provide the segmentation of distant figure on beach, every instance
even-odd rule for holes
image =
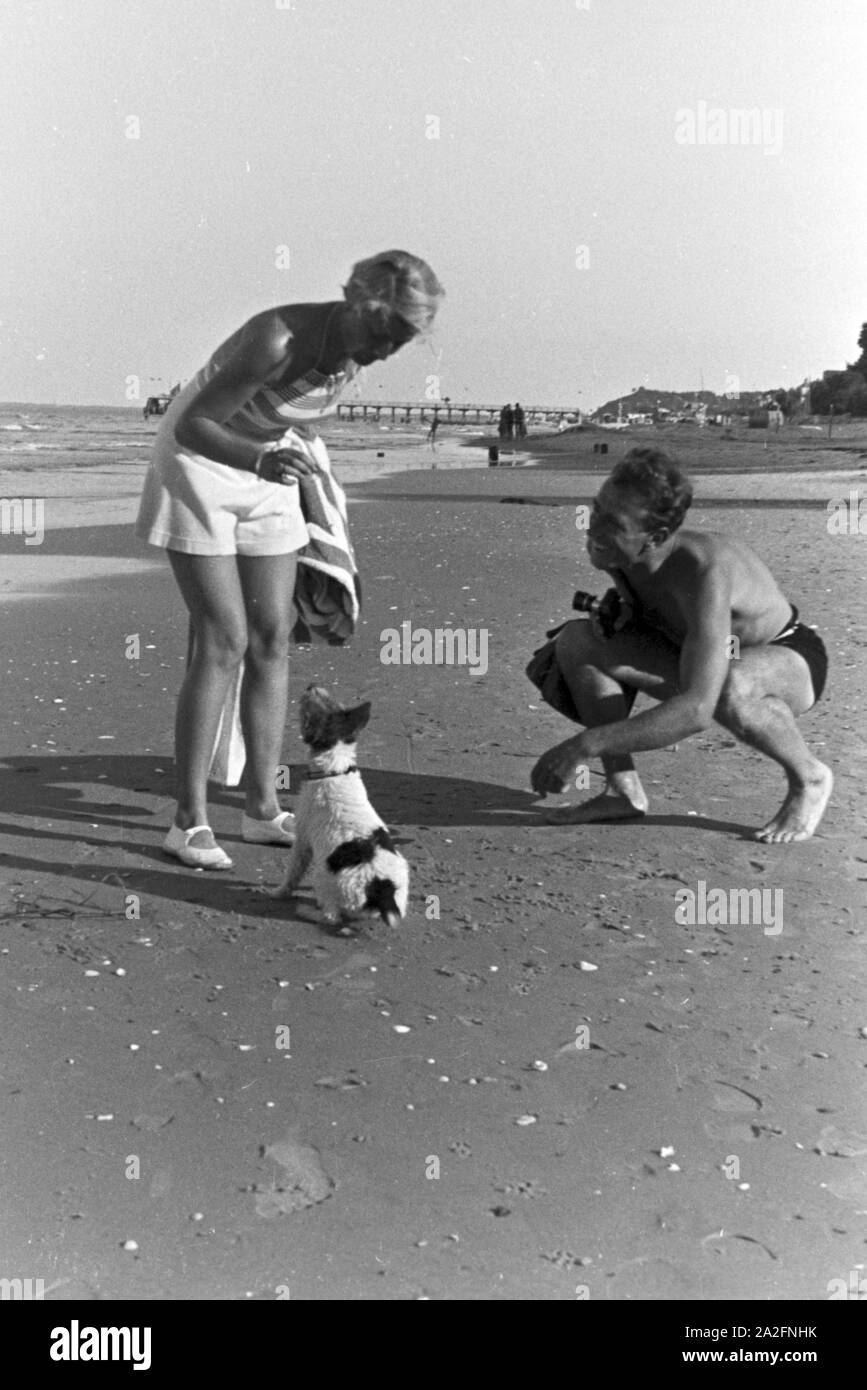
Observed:
[[[614,621],[581,618],[564,624],[555,637],[553,664],[542,689],[549,704],[585,727],[583,732],[548,750],[534,766],[530,783],[541,796],[562,792],[590,759],[601,758],[608,785],[602,795],[546,817],[553,822],[575,824],[644,816],[649,802],[635,769],[633,754],[669,746],[710,728],[714,720],[743,742],[782,766],[789,790],[777,814],[755,836],[768,843],[805,840],[816,831],[832,790],[832,772],[808,750],[795,721],[821,697],[827,674],[827,652],[820,636],[804,625],[759,556],[737,537],[680,529],[692,499],[692,484],[673,461],[654,447],[631,450],[611,473],[595,499],[589,521],[587,549],[593,567],[610,574],[616,588]],[[638,691],[662,703],[629,718]]]
[[[500,415],[498,433],[501,439],[511,439],[513,434],[514,416],[513,410],[510,403],[502,408]]]
[[[525,413],[519,402],[516,402],[513,411],[514,434],[516,438],[525,438],[526,434]]]
[[[178,808],[164,849],[189,866],[218,869],[232,866],[208,825],[207,783],[225,702],[241,665],[240,717],[246,754],[244,840],[291,845],[293,817],[279,807],[276,782],[288,701],[288,648],[298,552],[312,543],[332,515],[345,513],[343,495],[331,475],[327,453],[313,426],[330,411],[358,369],[389,357],[431,325],[444,290],[429,266],[417,257],[395,249],[356,263],[339,301],[293,304],[258,313],[223,343],[172,402],[158,429],[136,528],[138,536],[166,551],[190,617],[193,636],[190,659],[178,702],[175,732]],[[301,501],[318,477],[321,488],[315,532],[309,530]]]
[[[431,421],[427,437],[431,450],[435,452],[436,448],[436,437],[439,424],[439,417],[438,412],[435,408]]]

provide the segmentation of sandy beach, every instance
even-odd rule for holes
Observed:
[[[642,437],[597,432],[526,443],[513,468],[487,468],[485,443],[447,433],[434,469],[421,441],[372,431],[329,438],[334,467],[346,486],[366,605],[353,645],[293,654],[285,755],[297,787],[303,765],[296,703],[313,679],[374,704],[359,755],[369,792],[412,865],[411,914],[397,932],[373,923],[351,938],[330,935],[305,889],[295,909],[266,897],[281,875],[280,853],[240,842],[240,794],[215,789],[213,827],[236,861],[228,875],[188,872],[160,852],[172,809],[172,714],[184,663],[187,622],[165,561],[131,535],[146,451],[107,451],[91,464],[12,460],[1,476],[3,496],[44,498],[44,541],[28,548],[19,534],[1,536],[6,725],[0,846],[8,1192],[2,1223],[5,1265],[44,1280],[47,1299],[827,1300],[830,1283],[864,1267],[867,1156],[863,790],[864,536],[828,533],[828,503],[863,486],[866,443],[787,431],[774,439],[660,438],[696,478],[692,527],[736,531],[760,553],[831,653],[829,689],[801,727],[836,775],[835,795],[817,837],[801,845],[764,846],[750,836],[776,810],[785,789],[777,769],[718,729],[639,760],[653,806],[641,824],[548,827],[528,783],[535,758],[569,731],[522,674],[546,628],[567,617],[574,588],[598,589],[573,517],[620,455]],[[458,626],[488,632],[488,668],[382,665],[381,633],[406,621],[423,628]],[[677,890],[763,890],[782,908],[775,923],[684,924],[675,919]]]

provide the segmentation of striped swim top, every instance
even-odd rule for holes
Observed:
[[[226,423],[226,427],[255,438],[271,438],[289,428],[316,421],[333,413],[343,392],[359,370],[354,362],[349,360],[336,374],[326,375],[315,369],[281,385],[263,385]],[[212,378],[221,365],[216,353],[198,374],[196,381],[198,389]]]

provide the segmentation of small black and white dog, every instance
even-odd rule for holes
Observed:
[[[396,850],[387,828],[370,803],[355,759],[357,735],[367,725],[371,710],[369,701],[353,708],[344,708],[322,687],[310,686],[301,698],[301,734],[310,751],[307,777],[296,808],[296,837],[283,884],[275,896],[292,897],[312,860],[312,885],[328,925],[366,913],[378,913],[387,925],[396,926],[407,913],[409,869],[406,859]]]

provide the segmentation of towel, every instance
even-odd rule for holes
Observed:
[[[299,551],[293,602],[298,617],[291,633],[295,645],[306,645],[314,641],[343,646],[355,633],[360,613],[361,589],[348,529],[345,494],[333,476],[327,451],[320,437],[308,435],[303,429],[290,429],[282,442],[294,448],[301,447],[317,466],[317,471],[298,480],[300,506],[308,530],[308,544]],[[229,788],[240,784],[246,760],[240,717],[240,697],[243,674],[242,662],[224,701],[209,776]],[[188,661],[192,653],[194,639],[191,624],[188,651]]]
[[[301,510],[308,530],[309,544],[299,552],[294,602],[298,618],[291,637],[298,644],[310,643],[311,637],[335,645],[342,645],[354,634],[360,612],[361,590],[348,530],[345,495],[331,473],[327,452],[320,439],[313,442],[320,447],[313,453],[321,471],[299,478]]]

